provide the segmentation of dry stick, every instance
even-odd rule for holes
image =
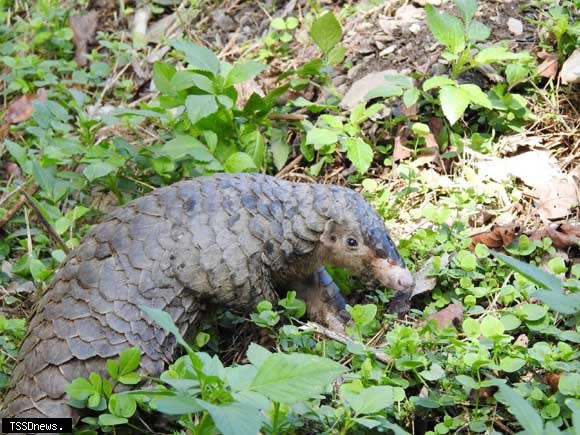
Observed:
[[[302,121],[307,119],[307,115],[303,114],[294,113],[294,114],[272,113],[271,112],[268,116],[269,120],[291,121]]]
[[[301,328],[307,329],[311,329],[315,332],[319,334],[323,335],[333,340],[337,341],[346,345],[350,343],[355,343],[354,341],[345,335],[335,331],[331,330],[313,322],[308,322]],[[375,349],[371,349],[375,356],[377,360],[386,364],[390,364],[392,360],[389,356]]]
[[[16,194],[26,187],[27,187],[29,181],[26,181],[26,182],[22,184],[15,189],[8,193],[0,199],[0,207],[9,199]]]
[[[44,216],[40,210],[35,203],[31,196],[24,190],[22,193],[26,202],[30,206],[37,216],[42,225],[49,234],[49,235],[62,249],[68,256],[70,249],[66,245],[64,241]]]
[[[0,220],[0,229],[10,221],[19,211],[26,202],[26,198],[21,197],[12,207]],[[38,186],[34,186],[32,192],[30,193],[34,194],[38,188]],[[11,194],[1,202],[3,202],[13,195]],[[22,189],[22,193],[26,192]]]
[[[301,154],[298,156],[279,171],[276,175],[277,178],[280,178],[288,173],[293,169],[301,162],[303,158],[303,154]]]

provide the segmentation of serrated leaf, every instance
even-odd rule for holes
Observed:
[[[311,37],[315,43],[325,55],[328,55],[331,50],[342,40],[342,28],[339,22],[332,12],[328,12],[313,23],[310,33]]]
[[[469,25],[467,32],[469,41],[474,42],[487,40],[489,37],[491,32],[489,27],[482,23],[474,19]]]
[[[257,367],[259,367],[273,354],[265,348],[255,343],[251,343],[247,351],[246,355],[251,364]]]
[[[188,117],[192,124],[196,124],[200,120],[215,113],[218,109],[218,105],[215,96],[211,95],[190,95],[186,98],[185,105]]]
[[[329,359],[313,355],[295,353],[293,354],[273,354],[267,358],[259,368],[250,388],[252,390],[263,394],[271,400],[283,403],[290,404],[311,398],[321,393],[324,388],[345,371],[345,367],[338,363]]]
[[[506,68],[505,73],[508,84],[511,86],[522,81],[527,78],[528,74],[528,69],[522,65],[518,63],[510,63]]]
[[[482,91],[480,87],[474,84],[463,84],[459,85],[459,89],[463,91],[472,103],[476,104],[489,109],[492,109],[492,104],[487,95]]]
[[[441,87],[445,85],[456,85],[457,83],[456,81],[444,76],[435,76],[426,80],[423,84],[423,91],[427,91],[432,89]]]
[[[259,432],[261,427],[264,422],[264,417],[258,408],[246,403],[234,403],[223,405],[216,405],[199,400],[199,404],[208,411],[218,430],[224,435],[255,435]]]
[[[320,128],[315,127],[308,131],[306,138],[306,143],[314,145],[316,149],[316,147],[320,147],[324,145],[335,144],[338,140],[338,134],[334,131],[326,129]]]
[[[209,162],[215,159],[214,157],[209,151],[206,146],[193,136],[183,135],[178,134],[175,138],[167,142],[159,149],[158,154],[161,155],[165,155],[176,161],[188,156],[192,157],[196,160],[202,162]]]
[[[493,46],[484,49],[477,53],[474,59],[474,63],[482,65],[485,64],[489,64],[502,61],[510,60],[514,60],[520,58],[520,55],[513,53],[506,48],[501,46]]]
[[[470,102],[469,98],[465,94],[465,93],[455,86],[447,86],[449,85],[441,87],[440,94],[441,107],[445,116],[451,125],[455,124],[462,116],[467,108]]]
[[[200,70],[208,71],[216,75],[220,72],[220,62],[216,55],[210,50],[202,46],[183,40],[175,40],[170,42],[170,45],[174,48],[183,52],[186,60],[190,67]]]
[[[169,95],[175,95],[175,89],[171,82],[173,77],[176,72],[176,68],[172,65],[165,63],[160,62],[156,62],[153,67],[153,79],[155,86],[162,94]]]
[[[435,38],[444,45],[454,54],[458,54],[465,49],[465,36],[463,28],[463,23],[457,18],[451,15],[437,11],[431,4],[426,4],[425,9],[427,17],[428,26]]]
[[[342,394],[344,398],[356,414],[373,414],[393,405],[394,401],[393,392],[393,387],[389,386],[375,386],[366,388],[359,393],[354,393],[346,391]]]
[[[112,165],[106,162],[96,162],[91,164],[84,168],[83,173],[88,180],[92,182],[96,179],[101,178],[113,172],[116,168]]]
[[[344,145],[346,146],[348,159],[354,164],[358,172],[362,174],[366,173],[370,166],[373,160],[373,151],[369,144],[358,138],[348,138],[344,140]]]

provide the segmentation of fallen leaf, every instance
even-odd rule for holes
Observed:
[[[559,390],[559,381],[562,374],[563,373],[548,373],[545,377],[545,381],[550,387],[554,393],[558,392]]]
[[[557,54],[551,53],[542,52],[537,54],[539,58],[544,59],[542,63],[537,67],[537,75],[545,78],[552,79],[557,76],[558,70],[558,63]]]
[[[520,334],[516,339],[514,342],[514,345],[519,346],[526,348],[528,347],[529,340],[528,336],[524,334]]]
[[[441,329],[447,326],[452,326],[457,323],[462,321],[464,316],[464,306],[460,303],[455,303],[449,305],[443,309],[429,316],[427,320],[435,320],[437,323],[439,328]]]
[[[575,181],[571,176],[564,176],[557,178],[553,178],[546,183],[535,188],[531,195],[537,200],[538,208],[536,209],[537,213],[547,219],[559,219],[569,215],[573,209],[580,204],[580,190]]]
[[[88,53],[89,44],[94,43],[98,22],[98,11],[92,11],[84,15],[73,15],[69,17],[69,25],[73,32],[73,42],[75,46],[75,61],[79,67],[85,67],[88,61],[85,55]]]
[[[575,50],[572,54],[563,64],[560,73],[560,79],[563,84],[576,83],[580,82],[580,48]]]
[[[492,225],[489,230],[472,235],[471,239],[472,239],[471,245],[473,249],[479,242],[491,248],[500,248],[508,245],[519,235],[521,228],[519,225],[511,224],[509,225]]]
[[[344,96],[340,103],[340,106],[345,109],[352,109],[360,103],[364,101],[367,94],[374,89],[386,85],[385,76],[398,74],[398,72],[394,70],[385,70],[371,73],[354,82]]]
[[[258,95],[263,97],[265,95],[262,89],[258,84],[254,78],[252,78],[240,83],[236,83],[234,86],[238,94],[238,98],[236,102],[236,106],[240,109],[242,109],[250,98],[252,94],[256,93]]]
[[[395,138],[394,144],[393,155],[393,162],[397,162],[409,158],[411,155],[411,151],[402,145],[406,140],[409,130],[405,127],[400,127]]]
[[[433,272],[433,258],[429,258],[423,266],[415,275],[415,285],[412,291],[411,297],[415,297],[416,295],[430,291],[434,289],[437,283],[437,277],[430,276]],[[451,258],[450,254],[446,253],[441,256],[440,264],[440,268],[445,268],[449,263]]]
[[[26,94],[12,101],[9,105],[6,112],[5,119],[8,124],[17,124],[30,119],[33,113],[33,101],[36,100],[47,101],[47,92],[43,89],[39,89],[36,94]]]
[[[567,249],[573,246],[580,246],[580,225],[562,224],[556,227],[546,226],[546,227],[533,232],[529,237],[535,240],[543,240],[546,236],[552,240],[552,244],[555,248],[563,250]]]

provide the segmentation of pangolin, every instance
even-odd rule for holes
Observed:
[[[323,265],[328,264],[346,269],[358,277],[375,279],[391,289],[405,291],[412,286],[413,278],[405,266],[382,221],[372,207],[354,190],[332,185],[294,183],[263,175],[247,174],[222,174],[179,182],[168,187],[160,188],[115,210],[91,230],[76,249],[70,253],[37,306],[21,348],[4,401],[2,417],[75,417],[74,410],[66,404],[65,388],[70,381],[93,371],[106,374],[105,361],[131,346],[139,346],[143,352],[141,371],[146,375],[158,376],[173,359],[177,347],[174,338],[151,321],[138,307],[144,305],[168,311],[183,335],[192,328],[200,313],[212,304],[248,312],[261,300],[275,301],[288,290],[295,289],[306,302],[309,316],[327,324],[341,320],[345,302]]]

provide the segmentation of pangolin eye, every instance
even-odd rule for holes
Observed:
[[[349,247],[354,248],[358,246],[358,241],[355,239],[350,237],[346,239],[346,242]]]

